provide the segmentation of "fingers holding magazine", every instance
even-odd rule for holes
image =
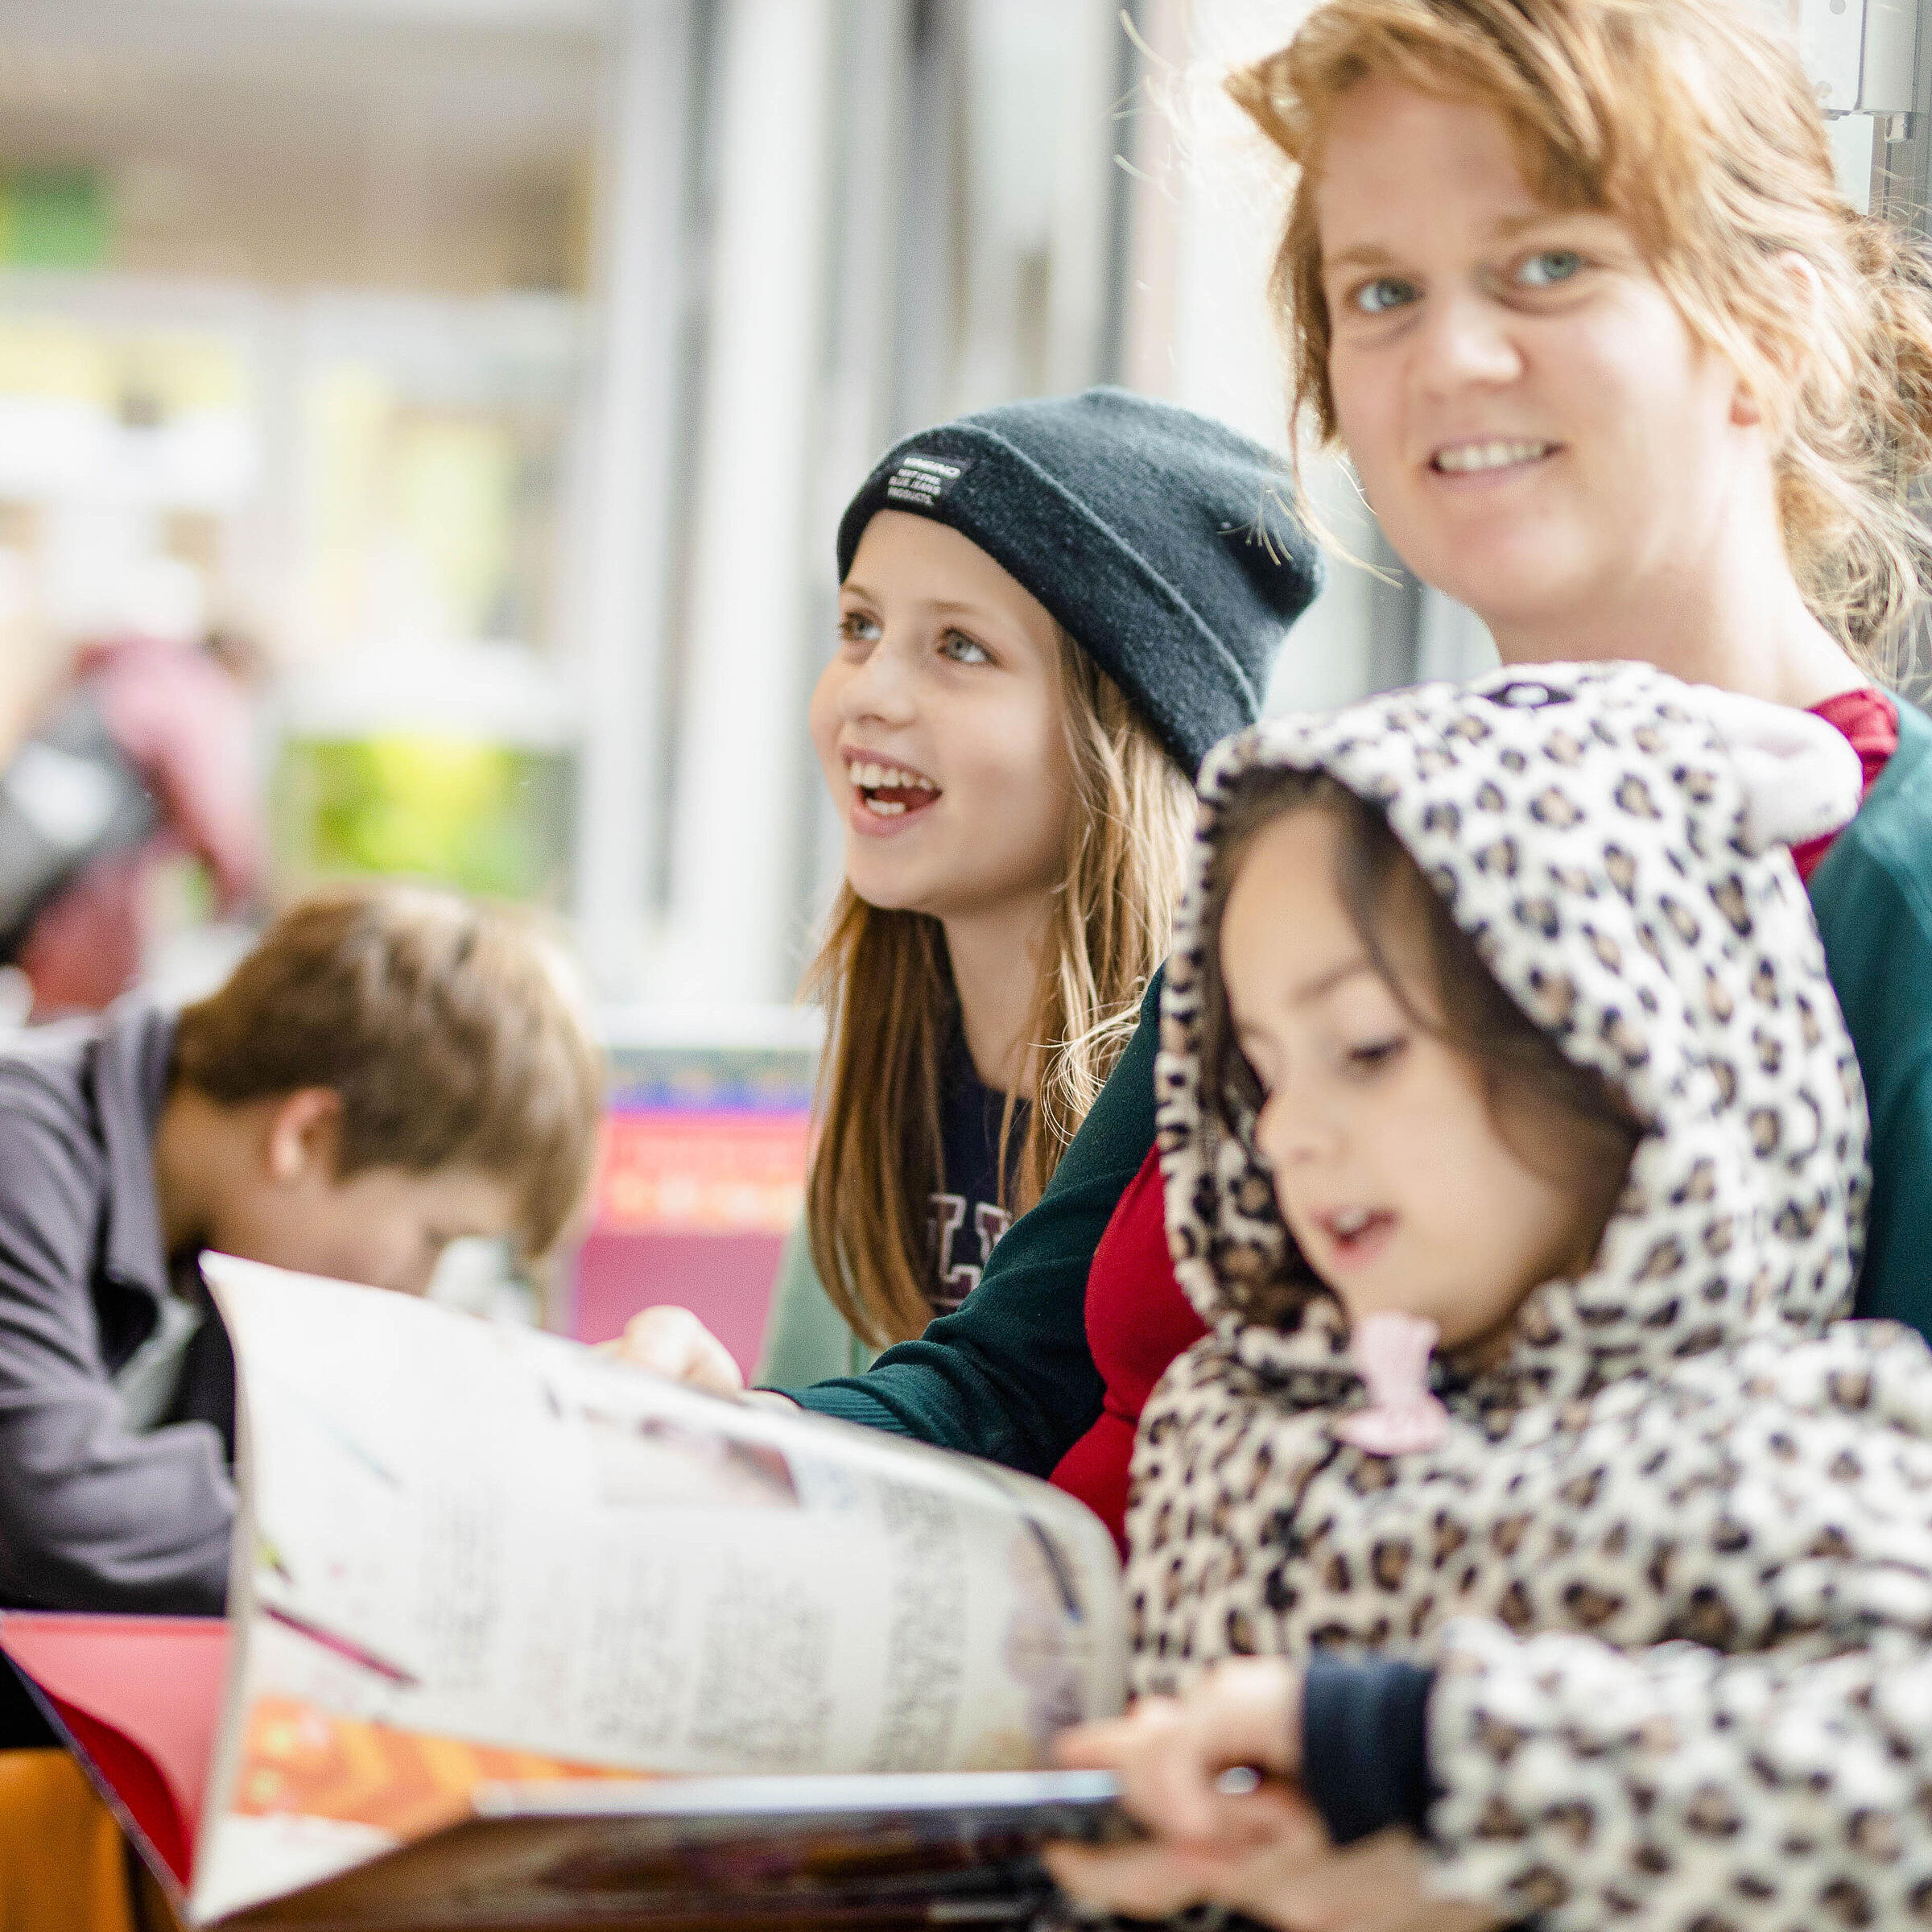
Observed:
[[[723,1395],[741,1394],[745,1390],[743,1375],[732,1354],[690,1310],[675,1305],[658,1305],[645,1309],[630,1320],[621,1337],[601,1346],[601,1351],[617,1360],[688,1386]]]

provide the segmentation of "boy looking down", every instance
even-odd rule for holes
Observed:
[[[414,1294],[424,1290],[444,1246],[460,1236],[508,1237],[533,1257],[550,1248],[585,1188],[592,1159],[601,1084],[597,1055],[543,946],[515,919],[422,888],[357,887],[319,894],[283,914],[219,992],[174,1016],[133,995],[96,1020],[49,1027],[0,1047],[0,1604],[94,1610],[218,1613],[224,1606],[233,1513],[233,1368],[226,1337],[196,1267],[204,1248]]]

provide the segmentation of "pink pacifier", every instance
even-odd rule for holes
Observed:
[[[1369,1453],[1385,1456],[1415,1453],[1439,1447],[1447,1437],[1449,1418],[1447,1410],[1427,1386],[1428,1362],[1440,1335],[1437,1324],[1425,1318],[1393,1311],[1368,1315],[1354,1327],[1351,1352],[1368,1393],[1368,1406],[1336,1419],[1332,1430],[1336,1437]]]

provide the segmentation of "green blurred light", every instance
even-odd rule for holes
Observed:
[[[572,781],[568,755],[514,749],[477,739],[398,731],[349,740],[291,740],[285,745],[278,799],[283,857],[297,883],[348,874],[402,875],[433,879],[482,896],[558,904],[567,896]]]
[[[99,173],[85,168],[22,169],[7,174],[0,196],[0,258],[14,266],[76,270],[98,268],[108,260],[114,239],[112,212]]]

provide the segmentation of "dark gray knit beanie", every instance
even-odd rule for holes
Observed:
[[[867,524],[881,509],[902,510],[941,521],[965,535],[1030,592],[1122,689],[1191,776],[1213,743],[1257,719],[1274,658],[1286,632],[1319,589],[1323,572],[1318,548],[1290,508],[1290,482],[1278,458],[1224,425],[1186,410],[1114,388],[1096,388],[1076,395],[1027,401],[984,411],[905,438],[881,460],[846,509],[838,530],[838,574],[845,579]]]

